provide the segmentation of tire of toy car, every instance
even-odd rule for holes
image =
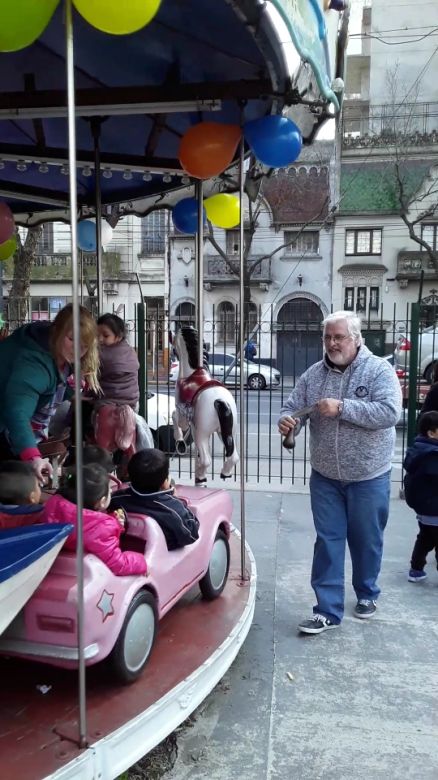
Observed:
[[[226,584],[229,570],[230,560],[230,549],[228,539],[222,530],[218,530],[216,535],[211,554],[208,569],[205,575],[199,582],[199,586],[203,597],[207,600],[214,600],[221,594]]]
[[[248,377],[247,384],[250,389],[257,389],[264,390],[266,387],[266,381],[261,374],[253,374]]]
[[[141,590],[133,598],[127,611],[123,625],[115,645],[108,659],[113,672],[122,683],[129,684],[136,680],[143,670],[148,660],[153,647],[157,630],[158,621],[156,601],[153,595],[149,591]]]

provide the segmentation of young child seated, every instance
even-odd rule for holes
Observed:
[[[435,548],[435,555],[438,556],[438,412],[432,411],[421,414],[419,421],[419,433],[412,446],[408,448],[403,465],[407,473],[404,479],[405,497],[408,506],[414,509],[417,515],[419,530],[412,554],[411,561],[411,566],[408,577],[410,582],[421,582],[428,576],[424,570],[427,554]]]
[[[111,502],[111,509],[122,508],[128,513],[132,512],[146,514],[155,519],[163,531],[169,551],[194,543],[198,538],[199,522],[183,501],[174,496],[169,477],[169,459],[161,450],[151,448],[146,450],[142,450],[133,455],[128,464],[128,471],[130,482],[130,486],[113,494]]]
[[[5,529],[35,524],[42,521],[41,489],[37,478],[33,469],[29,463],[17,461],[5,461],[0,464],[0,529]]]
[[[115,575],[134,575],[146,573],[146,562],[144,556],[137,552],[120,550],[120,538],[124,525],[124,518],[121,513],[106,513],[111,497],[109,476],[101,465],[89,463],[83,467],[83,535],[84,551],[95,555],[102,560]],[[67,538],[64,549],[76,551],[76,485],[77,473],[73,470],[62,477],[59,491],[49,499],[44,508],[43,521],[50,523],[68,522],[74,525],[75,529]]]

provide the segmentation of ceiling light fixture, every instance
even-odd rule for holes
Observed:
[[[173,178],[169,175],[171,174],[165,174],[163,177],[163,183],[171,183],[172,179]]]
[[[88,166],[84,166],[82,170],[82,175],[85,177],[89,177],[92,175],[92,171],[91,167],[87,165]]]
[[[206,99],[207,100],[140,103],[83,105],[76,105],[75,110],[76,116],[103,116],[107,115],[114,116],[179,113],[189,112],[220,111],[222,107],[222,100]],[[0,118],[6,120],[67,117],[67,105],[36,107],[21,107],[0,109]]]
[[[110,168],[104,168],[102,175],[103,177],[107,179],[111,179],[112,177],[112,172]]]
[[[181,179],[181,183],[185,185],[189,185],[190,183],[190,179],[187,175],[183,175]]]
[[[23,160],[18,160],[17,165],[17,167],[16,165],[18,171],[22,172],[26,171],[28,167],[25,161]]]
[[[143,175],[143,181],[148,182],[150,182],[152,179],[153,178],[151,173],[149,172],[145,172]]]
[[[47,163],[43,163],[41,164],[40,164],[38,169],[40,173],[44,174],[49,172],[49,165],[48,167]]]
[[[60,171],[61,174],[66,176],[69,175],[69,169],[68,165],[65,164],[61,166]]]
[[[131,180],[132,180],[133,176],[132,171],[128,169],[125,169],[123,173],[123,179],[128,181]]]

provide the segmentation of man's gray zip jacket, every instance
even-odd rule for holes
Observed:
[[[335,418],[324,417],[317,411],[310,413],[310,459],[312,467],[325,477],[346,482],[364,481],[378,476],[390,470],[395,438],[395,425],[400,417],[402,409],[402,400],[400,384],[393,367],[381,358],[374,356],[366,346],[362,345],[352,363],[343,372],[326,358],[310,367],[300,378],[281,410],[280,417],[291,416],[301,408],[315,404],[319,400],[330,398],[344,401],[341,415]]]

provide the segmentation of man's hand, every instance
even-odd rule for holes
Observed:
[[[340,405],[341,403],[339,399],[327,398],[320,400],[317,404],[317,408],[320,414],[324,417],[334,418],[340,415]]]
[[[48,459],[39,457],[33,458],[30,462],[32,467],[39,482],[42,485],[46,484],[48,480],[53,477],[53,469]]]
[[[299,422],[299,420],[290,416],[286,416],[281,418],[278,425],[278,429],[281,434],[285,436],[289,433],[290,430],[294,430],[296,426]]]

